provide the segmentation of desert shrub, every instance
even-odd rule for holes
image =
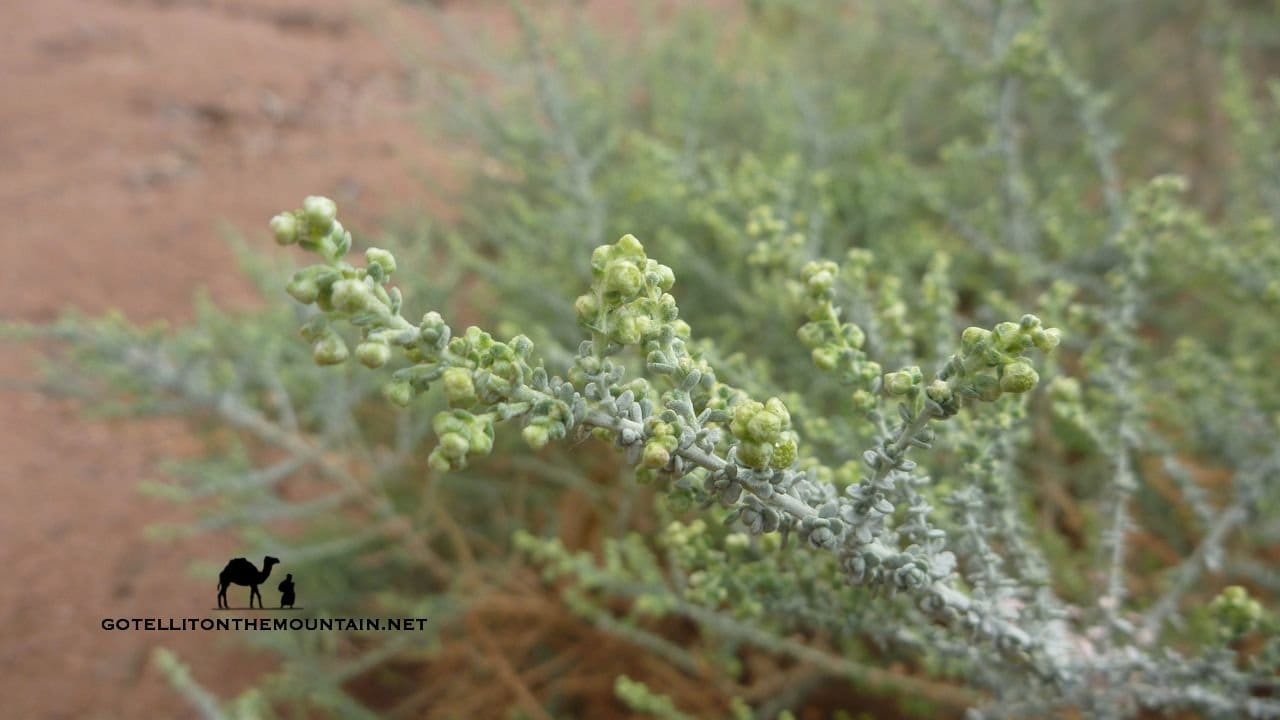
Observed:
[[[476,171],[450,201],[457,217],[391,233],[348,263],[353,239],[321,197],[272,220],[272,235],[320,256],[300,270],[296,253],[269,258],[256,240],[242,255],[267,300],[262,310],[233,315],[206,304],[188,328],[141,330],[118,318],[69,318],[40,332],[60,340],[49,381],[114,411],[180,413],[209,431],[207,455],[172,467],[175,481],[150,490],[204,505],[205,527],[242,527],[249,548],[285,558],[326,613],[399,612],[432,617],[430,637],[263,635],[284,661],[259,689],[210,712],[244,714],[597,716],[626,709],[655,716],[774,716],[793,708],[1036,717],[1074,710],[1097,717],[1186,712],[1215,717],[1276,716],[1273,597],[1280,389],[1269,371],[1280,351],[1273,315],[1280,300],[1274,88],[1263,83],[1277,17],[1251,5],[1144,2],[1121,6],[1046,2],[896,3],[785,0],[718,11],[687,9],[622,36],[572,15],[518,16],[520,45],[514,61],[426,89],[439,133],[461,140]],[[1175,141],[1188,125],[1215,138],[1184,152]],[[1194,83],[1167,69],[1174,57],[1194,68]],[[169,656],[180,685],[209,704]]]

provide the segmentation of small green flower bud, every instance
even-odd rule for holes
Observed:
[[[631,262],[619,260],[612,263],[606,269],[605,285],[608,290],[623,297],[632,297],[638,293],[643,283],[643,276],[639,269]]]
[[[775,445],[772,456],[769,462],[770,466],[775,469],[785,469],[791,466],[794,462],[798,454],[798,448],[795,439],[790,437]]]
[[[929,384],[926,390],[927,396],[933,401],[944,405],[952,399],[952,392],[950,387],[945,381],[939,380],[935,380]]]
[[[473,382],[472,374],[468,369],[460,367],[450,367],[444,371],[442,378],[447,399],[451,406],[468,406],[476,400],[475,388]]]
[[[857,325],[846,323],[841,328],[842,333],[847,343],[854,348],[861,348],[865,341],[865,335],[863,330]]]
[[[993,334],[996,345],[1002,349],[1015,351],[1021,349],[1020,347],[1015,347],[1021,335],[1020,331],[1020,327],[1017,323],[1009,322],[1001,322],[995,328]]]
[[[612,335],[614,340],[620,344],[625,345],[634,345],[640,342],[641,336],[641,329],[635,314],[627,314],[620,314],[614,327]]]
[[[810,261],[801,269],[801,278],[812,288],[815,284],[823,289],[829,288],[834,279],[834,275],[838,272],[838,267],[833,261]]]
[[[663,294],[659,299],[658,314],[661,319],[666,322],[673,322],[678,318],[679,310],[675,298],[669,294]]]
[[[884,376],[884,387],[886,392],[892,396],[905,396],[911,393],[914,387],[912,383],[910,374],[905,371],[890,372]]]
[[[812,350],[811,355],[814,365],[819,369],[825,371],[831,371],[836,367],[838,360],[838,355],[836,351],[829,347],[819,347]]]
[[[343,363],[349,356],[348,348],[340,336],[334,333],[329,333],[316,342],[313,348],[313,360],[320,365],[335,365]]]
[[[790,427],[791,419],[789,412],[782,400],[776,397],[771,397],[765,402],[764,407],[768,412],[778,417],[781,421],[783,430]]]
[[[357,357],[362,364],[370,368],[378,368],[386,364],[389,360],[391,356],[391,351],[387,344],[382,342],[374,342],[363,342],[358,345],[356,351]]]
[[[977,327],[972,326],[965,329],[962,335],[962,349],[967,353],[972,351],[981,343],[989,339],[991,335],[990,331]]]
[[[641,314],[636,316],[636,326],[639,337],[638,342],[648,338],[654,332],[655,324],[653,320],[650,316]]]
[[[866,412],[874,408],[875,404],[875,397],[870,393],[865,390],[860,389],[854,391],[851,396],[851,401],[855,410],[861,412]]]
[[[1219,624],[1222,635],[1228,638],[1236,638],[1255,630],[1263,619],[1264,612],[1260,603],[1250,597],[1246,589],[1241,586],[1228,586],[1210,603],[1210,609]]]
[[[440,451],[447,457],[454,460],[459,460],[465,458],[470,448],[470,442],[468,438],[459,433],[448,433],[441,436],[439,447]]]
[[[1034,388],[1039,378],[1037,373],[1029,363],[1021,361],[1016,361],[1005,366],[998,385],[1002,391],[1012,393],[1024,393]]]
[[[411,383],[405,379],[398,381],[394,381],[384,384],[382,388],[382,393],[385,398],[394,404],[400,407],[407,407],[411,402],[413,398],[413,389]]]
[[[645,445],[642,457],[642,464],[646,467],[654,469],[660,469],[666,466],[670,460],[670,452],[661,443],[655,442],[650,442]]]
[[[546,427],[540,424],[530,424],[523,429],[522,436],[525,441],[532,449],[537,450],[541,449],[547,445],[550,438]]]
[[[658,265],[656,271],[659,277],[658,287],[664,292],[670,290],[674,283],[675,279],[673,271],[670,267],[663,265]]]
[[[298,242],[298,222],[296,216],[292,213],[282,213],[273,217],[270,223],[270,228],[277,243],[281,245],[289,245]]]
[[[763,469],[769,465],[773,449],[773,445],[762,443],[744,442],[738,445],[737,457],[746,466],[757,469]]]
[[[318,232],[322,235],[328,234],[332,227],[337,213],[336,203],[331,199],[320,196],[309,196],[303,200],[303,211],[311,229]]]
[[[296,300],[305,305],[315,302],[319,295],[320,289],[314,274],[304,270],[295,272],[285,290]]]
[[[428,457],[428,467],[434,471],[442,473],[447,472],[453,469],[453,463],[437,448],[432,450]]]
[[[782,430],[781,418],[768,410],[755,413],[747,423],[746,439],[761,442],[773,442]]]
[[[469,453],[472,455],[487,455],[492,451],[494,439],[491,427],[486,425],[471,432],[469,438]]]
[[[333,284],[331,301],[336,309],[349,313],[358,313],[372,308],[379,304],[377,299],[365,283],[359,280],[345,279],[337,281]]]
[[[603,274],[605,269],[613,255],[613,246],[609,245],[596,246],[592,254],[591,263],[593,274]]]
[[[378,248],[368,248],[366,251],[366,260],[369,265],[376,265],[380,266],[385,274],[389,276],[396,271],[397,267],[396,261],[392,253],[386,250]]]
[[[619,251],[624,255],[634,257],[644,257],[645,253],[643,246],[634,235],[628,234],[620,238],[616,245]]]
[[[575,311],[579,322],[586,323],[596,322],[599,311],[599,303],[594,293],[589,293],[578,296],[574,304]]]
[[[797,336],[803,346],[810,348],[815,348],[823,344],[825,337],[825,333],[821,325],[811,322],[803,325],[797,330]]]
[[[1048,352],[1056,348],[1060,341],[1060,331],[1056,328],[1049,328],[1041,330],[1039,329],[1033,332],[1032,337],[1033,342],[1037,348],[1043,352]]]

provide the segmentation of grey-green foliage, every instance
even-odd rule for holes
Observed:
[[[1268,370],[1280,352],[1274,316],[1280,294],[1274,166],[1276,94],[1259,81],[1280,17],[1236,3],[1137,2],[1128,5],[1000,0],[847,3],[791,0],[746,4],[732,22],[695,8],[620,39],[574,16],[524,17],[515,63],[485,57],[483,90],[464,82],[431,106],[484,161],[454,202],[459,221],[384,242],[396,255],[370,254],[365,268],[333,268],[351,241],[331,226],[313,241],[331,255],[289,287],[304,301],[339,282],[363,329],[399,314],[414,319],[360,337],[279,301],[280,270],[256,267],[267,309],[233,317],[206,307],[190,328],[147,333],[119,321],[68,320],[53,329],[75,351],[54,386],[107,380],[113,409],[179,412],[238,431],[212,434],[209,457],[185,463],[169,495],[218,499],[208,525],[247,527],[252,547],[290,555],[333,611],[413,609],[441,632],[468,607],[451,571],[468,557],[466,538],[510,539],[551,576],[570,580],[564,604],[585,621],[691,672],[710,663],[737,679],[746,648],[796,658],[833,678],[995,715],[1037,716],[1068,705],[1100,717],[1185,708],[1220,717],[1273,714],[1274,641],[1255,654],[1242,639],[1271,635],[1270,613],[1222,585],[1241,582],[1266,600],[1280,589],[1264,549],[1280,538],[1275,479],[1280,386]],[[264,638],[288,659],[267,695],[339,715],[361,707],[341,682],[395,658],[429,663],[430,654],[367,637],[347,647],[296,635]],[[616,534],[593,554],[551,540],[570,520],[523,509],[548,505],[566,483],[591,498]],[[678,282],[623,246],[648,293],[639,307],[614,308],[606,295],[632,289],[634,272],[592,268],[593,249],[633,233]],[[425,357],[394,358],[391,347],[445,336],[444,318],[478,314],[493,334],[459,332],[459,366],[422,369]],[[584,425],[575,394],[594,411],[641,414],[606,423],[626,450],[551,441]],[[1203,108],[1221,108],[1227,154],[1183,153],[1177,139]],[[1033,320],[1001,326],[1030,312],[1064,331],[1061,347],[1026,364],[1012,356],[1052,341]],[[506,393],[542,382],[532,346],[568,397],[509,398]],[[705,637],[672,640],[661,629],[668,615],[693,620]],[[309,479],[330,496],[297,503],[277,488]],[[662,490],[651,504],[622,461],[638,461]],[[319,200],[272,229],[290,240],[301,218],[330,215]],[[256,529],[275,516],[302,530],[288,537]],[[341,361],[348,350],[379,373],[310,363]],[[659,347],[597,357],[613,344],[642,345],[656,332]],[[964,359],[991,353],[996,367],[971,376]],[[662,533],[625,535],[628,525],[648,516]],[[824,553],[782,548],[777,528]],[[916,662],[911,673],[883,671],[888,656]],[[951,413],[968,393],[994,400]],[[710,469],[681,454],[701,446]],[[381,284],[393,269],[404,298]],[[802,687],[778,706],[804,704]]]

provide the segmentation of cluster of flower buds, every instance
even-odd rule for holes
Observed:
[[[1264,611],[1261,604],[1250,596],[1247,590],[1241,586],[1235,585],[1226,587],[1210,604],[1209,609],[1218,626],[1219,633],[1224,639],[1233,640],[1256,630],[1264,620]]]
[[[868,390],[883,371],[880,365],[868,359],[861,349],[866,339],[863,330],[855,324],[840,322],[839,310],[834,303],[836,279],[840,268],[831,261],[813,261],[805,265],[801,272],[807,321],[796,333],[802,344],[809,349],[814,365],[821,370],[834,373],[842,381],[855,387],[852,398],[856,409],[865,411],[871,409],[875,399]]]
[[[284,245],[298,244],[306,250],[318,252],[327,259],[334,260],[343,256],[351,248],[351,236],[336,219],[337,207],[333,200],[318,196],[308,196],[304,201],[301,209],[278,214],[270,222],[270,228],[277,243]]]
[[[1060,334],[1056,328],[1045,328],[1035,315],[1024,315],[1019,322],[1002,322],[990,331],[976,327],[969,327],[962,333],[960,353],[952,355],[935,380],[925,385],[923,375],[918,368],[910,368],[885,375],[883,390],[891,396],[930,403],[933,417],[946,418],[957,413],[963,398],[993,402],[1003,394],[1018,394],[1028,392],[1036,386],[1040,376],[1023,355],[1034,348],[1047,353],[1059,344]]]
[[[575,308],[579,322],[592,331],[621,346],[637,345],[659,337],[662,328],[677,322],[678,313],[675,298],[668,293],[674,282],[674,274],[670,268],[647,258],[640,242],[633,235],[626,235],[614,244],[600,246],[593,252],[591,265],[594,282],[591,291],[576,298]]]
[[[457,409],[438,413],[433,420],[433,428],[439,440],[438,445],[433,449],[428,458],[428,463],[431,468],[441,472],[465,467],[469,456],[485,456],[492,450],[494,439],[494,429],[493,416],[486,414],[474,415],[464,410]]]
[[[779,398],[770,398],[766,403],[750,400],[742,401],[733,407],[730,431],[739,441],[736,452],[737,459],[745,466],[756,469],[785,469],[795,461],[797,456],[797,436],[791,429],[790,413]]]

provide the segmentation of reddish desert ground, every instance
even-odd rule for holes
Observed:
[[[48,322],[69,306],[95,313],[116,307],[137,321],[189,318],[194,288],[205,287],[218,302],[234,307],[259,302],[236,270],[223,231],[237,227],[252,241],[270,246],[264,220],[310,193],[328,193],[342,204],[349,224],[372,228],[382,212],[415,208],[420,176],[438,160],[417,125],[409,78],[378,28],[406,8],[332,0],[9,0],[0,4],[0,211],[8,230],[0,240],[0,319]],[[192,561],[217,562],[236,547],[232,536],[209,542],[155,543],[144,538],[144,527],[183,519],[174,506],[140,496],[135,485],[158,474],[157,460],[191,451],[196,445],[177,421],[132,422],[83,420],[73,404],[31,391],[35,353],[8,343],[0,346],[0,562],[6,570],[0,589],[0,690],[6,718],[105,718],[188,717],[192,714],[148,661],[155,646],[169,646],[189,663],[197,680],[218,693],[235,693],[271,661],[210,634],[107,633],[98,626],[102,616],[161,614],[214,598],[215,580],[191,577]],[[487,23],[484,10],[468,3],[451,3],[463,22]]]

